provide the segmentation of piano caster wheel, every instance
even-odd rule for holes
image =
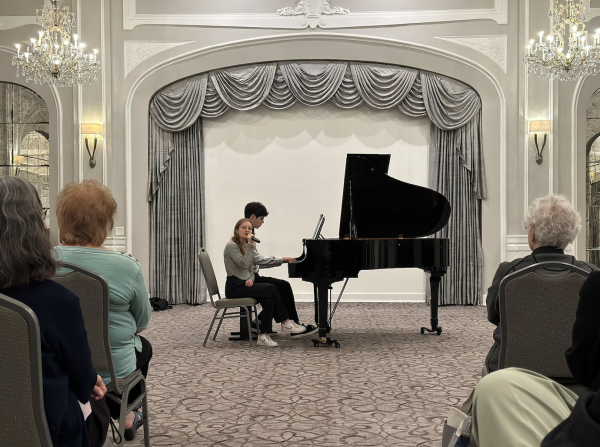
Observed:
[[[319,347],[322,345],[326,345],[330,346],[333,345],[337,348],[340,348],[340,343],[336,340],[332,340],[329,338],[322,337],[321,339],[314,339],[312,340],[314,347]]]
[[[442,332],[442,328],[439,326],[438,326],[435,328],[430,329],[425,327],[421,327],[421,334],[424,334],[425,332],[426,331],[430,333],[437,333],[438,337]]]

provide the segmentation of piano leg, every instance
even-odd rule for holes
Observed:
[[[315,318],[314,320],[318,327],[319,317],[319,300],[318,289],[317,285],[313,284],[314,288],[314,296],[315,314]]]
[[[323,345],[333,345],[337,348],[341,347],[337,340],[332,340],[326,336],[329,329],[328,324],[328,305],[330,284],[325,285],[315,285],[316,295],[318,299],[317,314],[316,318],[319,330],[319,339],[313,339],[312,341],[315,347]]]
[[[431,325],[431,329],[424,327],[421,328],[421,335],[426,331],[431,333],[436,332],[439,336],[442,332],[442,328],[438,324],[438,319],[439,287],[441,278],[443,274],[431,272],[430,281],[431,292],[430,311],[431,318],[430,321]]]
[[[318,286],[318,319],[317,321],[319,329],[319,337],[323,339],[327,337],[328,311],[328,285],[326,286]]]

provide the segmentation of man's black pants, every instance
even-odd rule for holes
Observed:
[[[265,334],[272,331],[272,323],[274,318],[277,324],[290,319],[278,290],[274,285],[265,283],[260,285],[255,281],[251,287],[244,286],[246,281],[233,276],[228,276],[225,287],[226,298],[255,298],[262,308],[262,310],[259,316],[261,333]]]
[[[260,284],[270,284],[275,285],[280,295],[289,316],[289,319],[299,324],[299,320],[296,308],[294,295],[290,283],[284,280],[280,279],[262,276],[258,274],[255,274],[255,283]]]

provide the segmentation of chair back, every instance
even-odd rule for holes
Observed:
[[[211,261],[209,256],[207,252],[204,248],[201,248],[199,256],[200,265],[205,279],[209,295],[213,307],[216,307],[213,298],[214,295],[217,295],[219,299],[221,299],[220,295],[217,281]]]
[[[53,447],[44,411],[41,348],[39,322],[33,311],[21,302],[0,294],[0,445],[15,447]]]
[[[502,340],[499,364],[499,369],[511,367],[524,368],[557,379],[571,379],[572,375],[566,361],[565,352],[572,344],[572,332],[579,300],[579,291],[590,273],[580,268],[563,262],[541,262],[533,265],[506,276],[500,284],[499,300]]]
[[[90,271],[73,264],[61,262],[59,272],[51,279],[67,288],[79,298],[92,357],[92,362],[96,370],[109,373],[115,387],[117,383],[109,337],[109,294],[107,281],[102,277]]]

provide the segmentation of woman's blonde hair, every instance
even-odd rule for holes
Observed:
[[[243,223],[248,222],[252,225],[251,221],[248,219],[245,218],[238,220],[234,228],[233,236],[231,240],[235,242],[238,246],[239,247],[242,254],[243,255],[247,254],[246,253],[245,246],[245,242],[242,242],[241,238],[239,236],[236,232]]]
[[[114,226],[114,221],[117,205],[109,189],[95,180],[85,180],[80,183],[72,183],[64,187],[58,196],[56,212],[60,234],[59,238],[61,243],[67,245],[88,245],[101,246]]]

